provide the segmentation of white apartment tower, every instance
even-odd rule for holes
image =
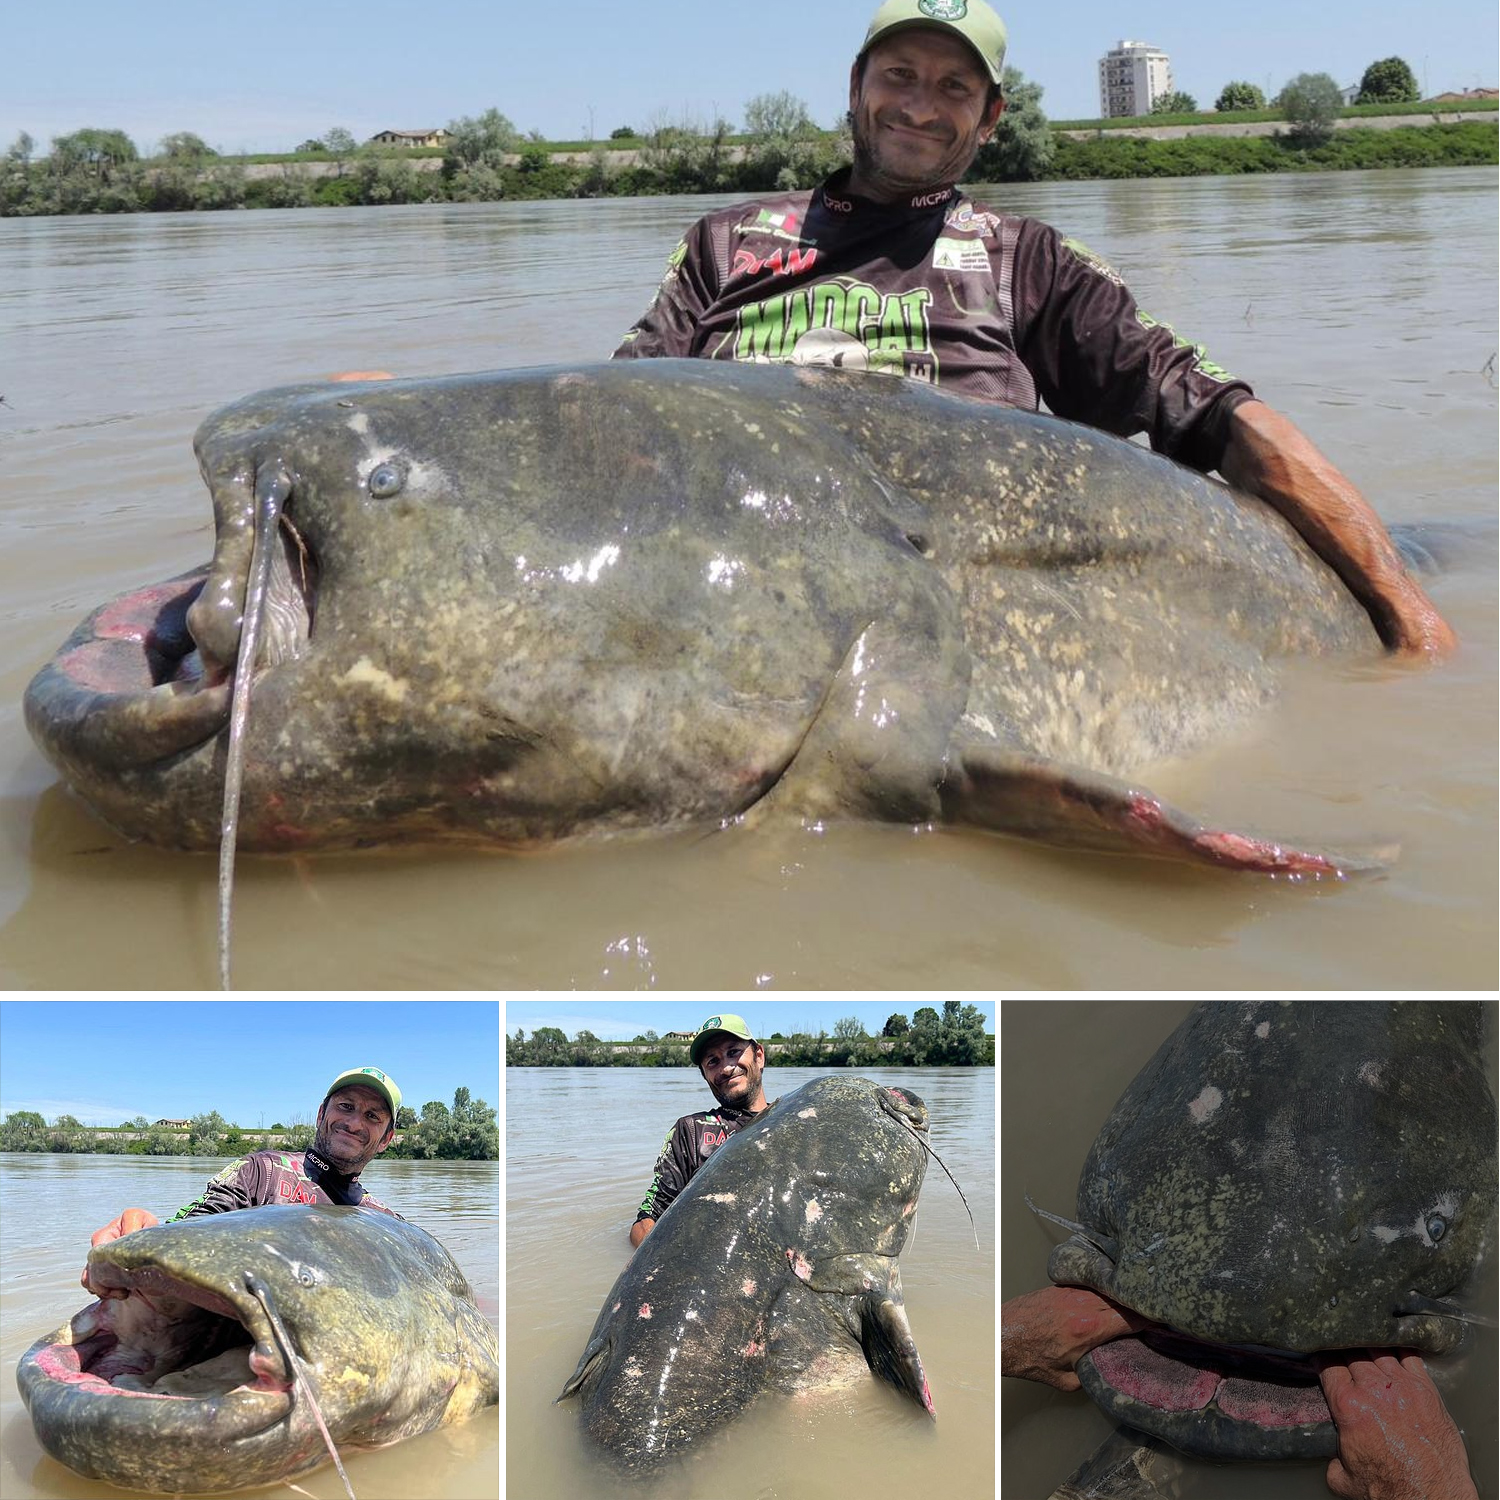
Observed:
[[[1174,90],[1169,59],[1166,53],[1144,42],[1121,39],[1117,47],[1099,61],[1101,116],[1106,118],[1135,116],[1148,114],[1155,100]]]

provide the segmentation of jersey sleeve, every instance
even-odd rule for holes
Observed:
[[[650,307],[626,334],[611,358],[632,358],[692,357],[700,353],[695,340],[718,290],[718,277],[712,250],[713,235],[710,218],[706,216],[693,225],[669,258],[667,267]]]
[[[256,1161],[248,1157],[236,1160],[208,1182],[204,1191],[200,1196],[178,1210],[169,1222],[174,1222],[191,1217],[237,1210],[257,1206],[263,1201],[256,1193],[255,1188],[260,1175]]]
[[[1116,271],[1085,247],[1032,220],[1019,239],[1016,252],[1015,301],[1017,347],[1048,407],[1058,416],[1087,423],[1124,437],[1144,432],[1155,450],[1206,473],[1220,465],[1228,439],[1228,418],[1234,407],[1254,397],[1250,386],[1213,362],[1202,346],[1193,344],[1140,308]]]
[[[692,1174],[692,1168],[687,1149],[689,1116],[674,1123],[666,1138],[656,1163],[651,1183],[636,1215],[636,1223],[647,1218],[658,1220],[685,1186]]]

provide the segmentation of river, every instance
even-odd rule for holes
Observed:
[[[15,1365],[32,1342],[59,1327],[91,1300],[78,1284],[91,1234],[128,1206],[143,1206],[164,1220],[196,1196],[229,1159],[0,1153],[0,1456],[0,1492],[9,1500],[116,1500],[122,1491],[71,1473],[41,1450],[14,1380]],[[378,1161],[361,1178],[374,1196],[439,1239],[467,1276],[483,1314],[498,1324],[500,1271],[495,1236],[498,1207],[498,1176],[495,1163]],[[500,1435],[496,1412],[486,1411],[465,1422],[380,1450],[340,1453],[359,1500],[497,1500]],[[342,1500],[345,1492],[331,1463],[295,1481],[313,1500]],[[234,1492],[248,1500],[283,1500],[291,1492],[283,1485]]]
[[[1389,873],[1335,889],[1296,889],[1149,863],[1065,855],[979,836],[870,826],[615,842],[523,858],[429,852],[239,862],[236,975],[244,987],[885,987],[1327,989],[1494,987],[1496,982],[1495,668],[1496,172],[1467,169],[1036,185],[996,189],[993,202],[1050,220],[1114,261],[1147,309],[1191,336],[1304,426],[1391,520],[1460,522],[1465,545],[1430,589],[1465,643],[1455,662],[1431,672],[1370,660],[1296,673],[1280,708],[1237,743],[1150,775],[1159,793],[1228,823],[1333,846],[1401,843]],[[216,406],[255,389],[352,368],[420,374],[601,359],[647,302],[682,227],[718,197],[0,221],[0,906],[0,982],[19,987],[200,988],[214,981],[215,862],[125,845],[64,792],[25,734],[19,702],[27,680],[88,610],[115,593],[203,562],[212,548],[210,509],[189,448],[194,426]]]
[[[551,1405],[582,1354],[598,1311],[630,1254],[627,1236],[664,1137],[677,1117],[713,1104],[695,1069],[508,1068],[506,1074],[506,1493],[541,1500],[572,1500],[587,1495],[699,1500],[732,1491],[763,1500],[841,1500],[846,1495],[931,1493],[967,1500],[995,1495],[995,1262],[994,1069],[861,1069],[862,1076],[913,1091],[929,1106],[931,1147],[968,1198],[974,1229],[949,1178],[930,1161],[912,1233],[900,1260],[907,1311],[936,1406],[937,1422],[872,1378],[851,1388],[790,1398],[766,1395],[704,1449],[645,1484],[604,1483],[580,1435],[577,1402]],[[764,1077],[767,1098],[777,1099],[823,1072],[771,1065]],[[575,1141],[586,1130],[587,1150]]]

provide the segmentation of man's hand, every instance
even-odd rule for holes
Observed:
[[[1457,638],[1401,561],[1381,521],[1357,489],[1289,419],[1258,400],[1250,400],[1234,408],[1229,418],[1230,438],[1219,470],[1231,484],[1265,500],[1289,521],[1318,556],[1337,573],[1351,593],[1365,606],[1387,647],[1400,654],[1437,660],[1456,650]]]
[[[1371,1354],[1321,1362],[1320,1381],[1338,1432],[1339,1454],[1329,1464],[1326,1476],[1329,1489],[1344,1500],[1478,1500],[1462,1439],[1420,1357],[1416,1355]]]
[[[1077,1391],[1081,1384],[1073,1368],[1082,1356],[1100,1344],[1153,1325],[1086,1288],[1053,1286],[1011,1299],[1002,1306],[1002,1375],[1038,1380],[1064,1391]]]
[[[334,382],[348,382],[386,380],[395,378],[391,373],[381,370],[371,370],[367,371],[347,371],[332,374],[326,378]]]
[[[641,1242],[653,1229],[656,1221],[649,1218],[644,1218],[633,1223],[629,1232],[630,1243],[633,1248],[638,1246]]]
[[[90,1243],[93,1247],[121,1237],[139,1229],[157,1225],[160,1221],[148,1211],[140,1208],[127,1208],[116,1219],[93,1234]],[[121,1288],[106,1288],[98,1291],[89,1284],[87,1265],[80,1276],[80,1284],[93,1295],[104,1299],[125,1297],[129,1294]]]

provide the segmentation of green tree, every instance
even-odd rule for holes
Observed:
[[[138,160],[138,151],[124,131],[93,128],[84,128],[67,135],[54,137],[52,143],[52,159],[55,170],[63,174],[86,169],[99,181],[109,182],[124,165]]]
[[[1264,110],[1266,106],[1265,96],[1260,88],[1253,83],[1242,81],[1233,81],[1225,85],[1213,107],[1219,112],[1227,112],[1247,110]]]
[[[404,1104],[398,1109],[394,1123],[394,1129],[398,1132],[403,1132],[413,1127],[418,1119],[416,1112],[409,1106]]]
[[[1050,125],[1041,106],[1043,86],[1027,81],[1018,68],[1006,67],[1003,72],[1002,91],[1007,104],[990,141],[980,149],[970,174],[973,180],[1001,182],[1038,180],[1046,175],[1053,160],[1055,145]]]
[[[609,139],[614,140],[619,140],[634,139],[636,135],[634,128],[627,125],[614,128],[610,133]]]
[[[1330,138],[1343,105],[1342,89],[1328,73],[1300,73],[1289,81],[1278,96],[1276,103],[1291,126],[1290,136],[1297,145],[1318,145]]]
[[[24,167],[30,164],[35,148],[35,142],[28,132],[22,130],[7,151],[7,159]]]
[[[226,1130],[226,1122],[217,1111],[193,1116],[189,1124],[186,1154],[210,1156],[223,1154],[221,1138]]]
[[[317,154],[324,153],[327,149],[324,140],[316,138],[309,138],[296,147],[295,154]]]
[[[47,1150],[46,1128],[44,1118],[39,1112],[22,1110],[9,1113],[0,1124],[0,1150],[9,1151],[43,1152]]]
[[[948,1065],[963,1066],[977,1066],[992,1059],[985,1031],[985,1018],[977,1007],[954,1000],[944,1001],[944,1011],[939,1026],[939,1040],[936,1059]]]
[[[862,1057],[869,1038],[864,1026],[856,1017],[851,1016],[837,1020],[834,1027],[832,1044],[826,1056],[827,1062],[834,1066],[843,1067]]]
[[[1405,60],[1396,55],[1370,64],[1362,76],[1356,104],[1413,102],[1420,98],[1420,92],[1412,70]]]
[[[898,1038],[907,1034],[910,1030],[910,1023],[904,1014],[894,1012],[888,1019],[882,1030],[882,1036],[889,1038]]]
[[[786,191],[812,183],[832,169],[832,152],[812,118],[804,101],[787,91],[756,95],[745,104],[745,156],[741,169],[741,185],[748,189],[771,188]]]
[[[522,138],[516,126],[496,109],[492,108],[477,117],[461,117],[449,123],[443,158],[443,175],[448,178],[484,167],[497,171],[502,167],[506,156],[520,149]]]
[[[570,1044],[561,1029],[554,1027],[540,1027],[534,1031],[531,1041],[531,1061],[539,1065],[565,1065],[568,1059]]]
[[[60,1114],[48,1134],[48,1149],[54,1152],[67,1153],[87,1152],[94,1142],[92,1132],[85,1133],[85,1129],[77,1118],[69,1114]]]
[[[1197,101],[1192,95],[1182,91],[1173,91],[1162,95],[1153,102],[1149,113],[1154,115],[1198,113]]]
[[[180,159],[197,160],[219,154],[194,133],[184,131],[170,134],[161,140],[161,154],[170,159]]]

